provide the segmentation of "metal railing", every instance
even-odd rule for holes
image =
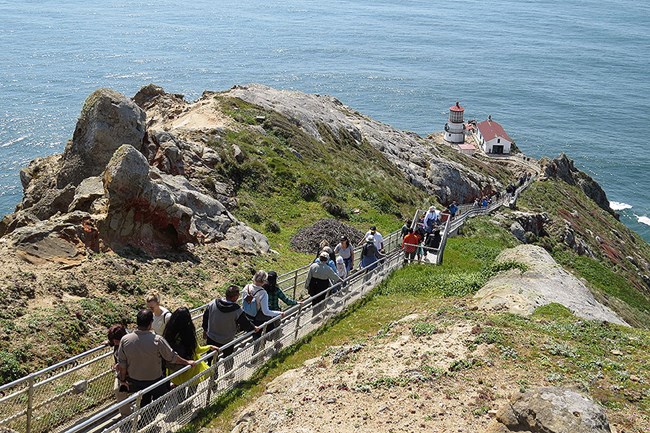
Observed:
[[[286,310],[284,319],[276,318],[266,323],[259,339],[252,341],[252,332],[241,336],[222,348],[233,347],[235,352],[223,359],[216,351],[202,357],[200,361],[213,360],[212,366],[144,407],[138,407],[143,395],[188,370],[191,367],[185,367],[156,384],[134,394],[127,399],[111,406],[69,429],[67,433],[76,433],[92,431],[96,423],[125,406],[134,406],[132,414],[122,418],[100,431],[127,433],[161,431],[173,432],[178,430],[193,418],[199,409],[205,408],[225,393],[234,388],[242,381],[249,379],[259,367],[282,348],[292,344],[323,325],[326,318],[337,314],[366,294],[402,264],[401,251],[398,249],[388,254],[377,263],[354,273],[342,282],[331,287],[327,292],[324,300],[314,305],[310,305],[319,295],[308,298],[302,303]],[[272,323],[278,323],[278,327],[269,332],[265,330]]]
[[[0,427],[22,433],[39,433],[63,431],[74,422],[84,416],[105,407],[114,399],[114,384],[112,348],[102,345],[65,360],[0,387]],[[308,296],[304,285],[311,263],[278,276],[278,286],[296,300]],[[390,253],[400,249],[401,243],[400,233],[397,231],[384,237],[384,250]],[[198,334],[202,333],[201,322],[203,313],[208,303],[191,310]],[[356,258],[361,256],[361,247],[354,248]]]

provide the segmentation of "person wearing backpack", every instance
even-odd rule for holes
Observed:
[[[362,249],[361,256],[360,267],[367,272],[374,270],[377,266],[377,262],[384,257],[377,248],[375,244],[375,238],[371,235],[366,236],[366,243]]]
[[[242,308],[254,325],[261,328],[264,324],[275,317],[279,316],[284,317],[284,312],[270,309],[268,304],[269,298],[264,286],[268,281],[268,276],[267,272],[263,270],[258,270],[253,278],[253,282],[245,286],[242,292]],[[266,325],[266,332],[269,333],[277,326],[277,322]],[[263,329],[261,329],[253,335],[253,340],[260,339]],[[253,355],[260,349],[261,343],[256,343],[253,351]]]
[[[316,306],[326,298],[328,289],[332,283],[340,282],[342,280],[337,273],[328,265],[329,255],[326,251],[322,251],[319,256],[319,261],[311,265],[305,281],[305,286],[310,296],[315,298],[312,301],[313,314],[316,315],[322,310],[322,306]]]

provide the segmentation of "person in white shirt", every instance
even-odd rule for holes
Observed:
[[[364,244],[369,236],[372,236],[374,239],[374,244],[377,250],[381,252],[384,248],[384,242],[383,237],[380,232],[376,231],[376,226],[371,226],[369,231],[365,234],[362,240],[359,245]]]
[[[166,324],[171,316],[171,312],[167,309],[160,306],[161,299],[160,294],[156,291],[152,291],[147,295],[145,299],[147,308],[153,312],[153,317],[152,330],[158,335],[162,336],[165,328]]]
[[[347,276],[347,272],[348,272],[346,267],[345,262],[342,256],[338,256],[336,260],[337,273],[341,279],[345,279]]]
[[[268,273],[263,270],[258,270],[253,277],[253,282],[246,285],[242,291],[242,302],[243,308],[250,320],[256,327],[261,328],[259,331],[253,334],[253,340],[257,340],[254,346],[253,356],[263,347],[264,341],[259,340],[264,330],[267,334],[274,330],[277,326],[278,322],[267,324],[265,330],[263,326],[266,322],[278,316],[284,317],[284,312],[270,309],[268,303],[268,293],[263,287],[268,281]],[[256,312],[253,317],[247,310],[246,304],[254,303]],[[260,357],[256,357],[250,362],[254,363],[260,361]]]

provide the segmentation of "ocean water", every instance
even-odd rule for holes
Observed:
[[[171,1],[106,0],[99,2],[76,0],[0,1],[0,214],[11,212],[22,196],[18,170],[34,158],[60,152],[71,135],[85,97],[98,87],[110,87],[130,96],[150,81],[194,100],[205,90],[224,90],[236,84],[258,82],[280,88],[333,95],[353,108],[396,127],[424,134],[442,129],[450,105],[460,99],[468,118],[485,119],[489,113],[502,124],[524,152],[534,157],[555,156],[564,151],[604,187],[613,206],[620,211],[622,221],[650,241],[650,154],[645,126],[650,123],[650,3],[636,0],[543,0],[529,3],[518,0],[471,0],[463,2],[361,0]]]

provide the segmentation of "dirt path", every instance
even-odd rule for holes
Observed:
[[[460,381],[445,373],[475,363],[485,355],[488,346],[480,345],[471,351],[465,341],[471,338],[473,326],[469,322],[437,326],[421,321],[417,314],[405,318],[362,345],[339,347],[333,347],[320,357],[308,361],[300,368],[284,373],[268,386],[266,393],[242,411],[232,433],[275,432],[307,432],[314,433],[337,432],[472,432],[481,431],[490,421],[488,410],[499,406],[508,394],[507,383],[512,383],[507,376],[486,386],[482,378],[477,381]]]

